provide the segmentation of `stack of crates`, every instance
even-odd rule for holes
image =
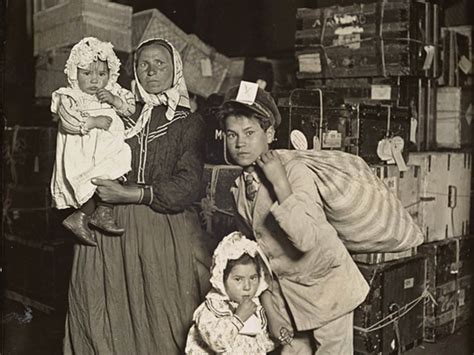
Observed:
[[[471,195],[472,155],[470,151],[472,132],[472,26],[441,28],[442,11],[436,2],[417,0],[357,1],[350,5],[298,9],[296,16],[295,53],[297,64],[298,88],[278,100],[283,118],[279,149],[336,149],[359,155],[370,164],[374,172],[400,200],[423,232],[425,240],[421,246],[399,253],[354,254],[353,258],[371,285],[369,297],[355,312],[355,352],[363,354],[389,353],[397,350],[404,351],[424,341],[434,341],[455,331],[467,321],[471,305],[470,293],[472,282],[472,256]],[[385,317],[397,317],[398,309],[415,300],[421,301],[397,320],[398,330],[392,324],[375,331],[371,327]],[[404,144],[399,156],[386,154],[386,146],[393,148],[395,139],[402,139]],[[300,131],[299,139],[292,141],[293,131]],[[308,143],[301,146],[301,136]],[[436,302],[428,301],[430,293]]]
[[[55,160],[56,128],[46,127],[15,127],[6,127],[3,145],[4,188],[2,197],[3,207],[3,223],[5,256],[7,265],[5,291],[6,296],[46,312],[65,307],[67,300],[67,292],[72,263],[72,257],[74,236],[62,226],[61,222],[71,211],[61,211],[52,209],[49,185]]]

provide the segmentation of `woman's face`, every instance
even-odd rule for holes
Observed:
[[[148,93],[157,94],[169,89],[172,85],[174,70],[171,53],[164,47],[158,44],[151,44],[153,45],[146,46],[139,51],[136,67],[136,71],[139,82]]]

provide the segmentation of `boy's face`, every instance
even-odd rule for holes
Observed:
[[[98,60],[91,63],[87,69],[78,68],[77,78],[79,87],[83,92],[93,95],[95,95],[99,89],[103,89],[107,84],[109,80],[109,70],[106,62]]]
[[[250,263],[248,264],[238,264],[233,267],[224,283],[228,295],[231,300],[240,304],[245,300],[253,298],[255,296],[259,283],[259,275],[255,263]]]
[[[256,118],[252,117],[230,115],[225,121],[226,144],[229,153],[233,160],[240,166],[245,167],[252,165],[260,155],[268,151],[269,145],[273,140],[274,136],[274,129],[271,127],[264,131]]]

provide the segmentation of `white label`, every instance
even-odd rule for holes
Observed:
[[[467,57],[463,55],[460,60],[458,64],[459,67],[466,75],[470,73],[472,68],[472,63]]]
[[[236,99],[236,101],[251,105],[255,102],[255,99],[257,94],[258,88],[258,84],[253,82],[241,81]]]
[[[302,54],[298,56],[299,70],[300,72],[315,73],[320,73],[322,70],[320,55],[319,53],[311,53],[307,54]]]
[[[390,100],[391,98],[391,86],[389,85],[371,85],[371,99],[376,100]]]
[[[435,53],[435,47],[432,45],[426,45],[428,46],[424,46],[424,51],[425,49],[426,55],[425,59],[422,70],[426,70],[430,69],[431,65],[432,65]]]
[[[335,130],[330,130],[329,132],[323,133],[323,137],[322,146],[324,148],[341,148],[342,146],[342,134]]]
[[[414,285],[414,278],[409,278],[404,280],[404,289],[408,289],[413,287]]]
[[[458,300],[458,305],[460,306],[464,306],[465,304],[465,291],[466,290],[462,289],[460,291],[459,289]]]
[[[301,131],[297,130],[293,130],[290,135],[290,140],[294,148],[298,150],[307,150],[308,148],[308,144],[307,140],[305,136]]]
[[[392,154],[390,140],[386,138],[384,138],[378,142],[377,153],[378,157],[383,161],[386,161],[392,159]]]
[[[203,77],[212,77],[212,63],[210,59],[208,58],[204,58],[206,59],[201,59],[200,63],[201,65],[201,73]]]
[[[417,119],[413,117],[411,117],[410,124],[410,141],[416,144],[417,140]]]
[[[465,118],[467,122],[469,126],[470,124],[471,126],[472,120],[472,103],[470,103],[467,110],[466,109]]]
[[[359,49],[361,44],[361,37],[360,33],[363,33],[363,28],[358,26],[346,26],[337,28],[334,32],[337,38],[333,40],[333,45],[344,45],[349,48],[354,49]]]
[[[401,153],[402,153],[404,145],[404,141],[402,137],[396,136],[391,139],[392,155],[396,163],[399,170],[402,171],[406,171],[409,169],[408,168]]]

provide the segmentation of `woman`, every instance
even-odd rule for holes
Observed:
[[[128,123],[128,127],[136,127],[137,135],[128,141],[132,151],[132,170],[125,185],[109,180],[95,179],[98,194],[103,201],[115,204],[114,215],[116,222],[126,229],[122,238],[112,238],[96,233],[98,247],[76,246],[70,291],[64,348],[64,354],[182,354],[194,311],[200,303],[200,292],[195,260],[193,255],[194,243],[201,233],[198,217],[189,207],[198,196],[203,168],[203,127],[201,117],[190,112],[188,95],[182,72],[182,64],[179,54],[169,42],[161,39],[153,39],[141,43],[137,49],[134,62],[137,103],[137,112]]]

